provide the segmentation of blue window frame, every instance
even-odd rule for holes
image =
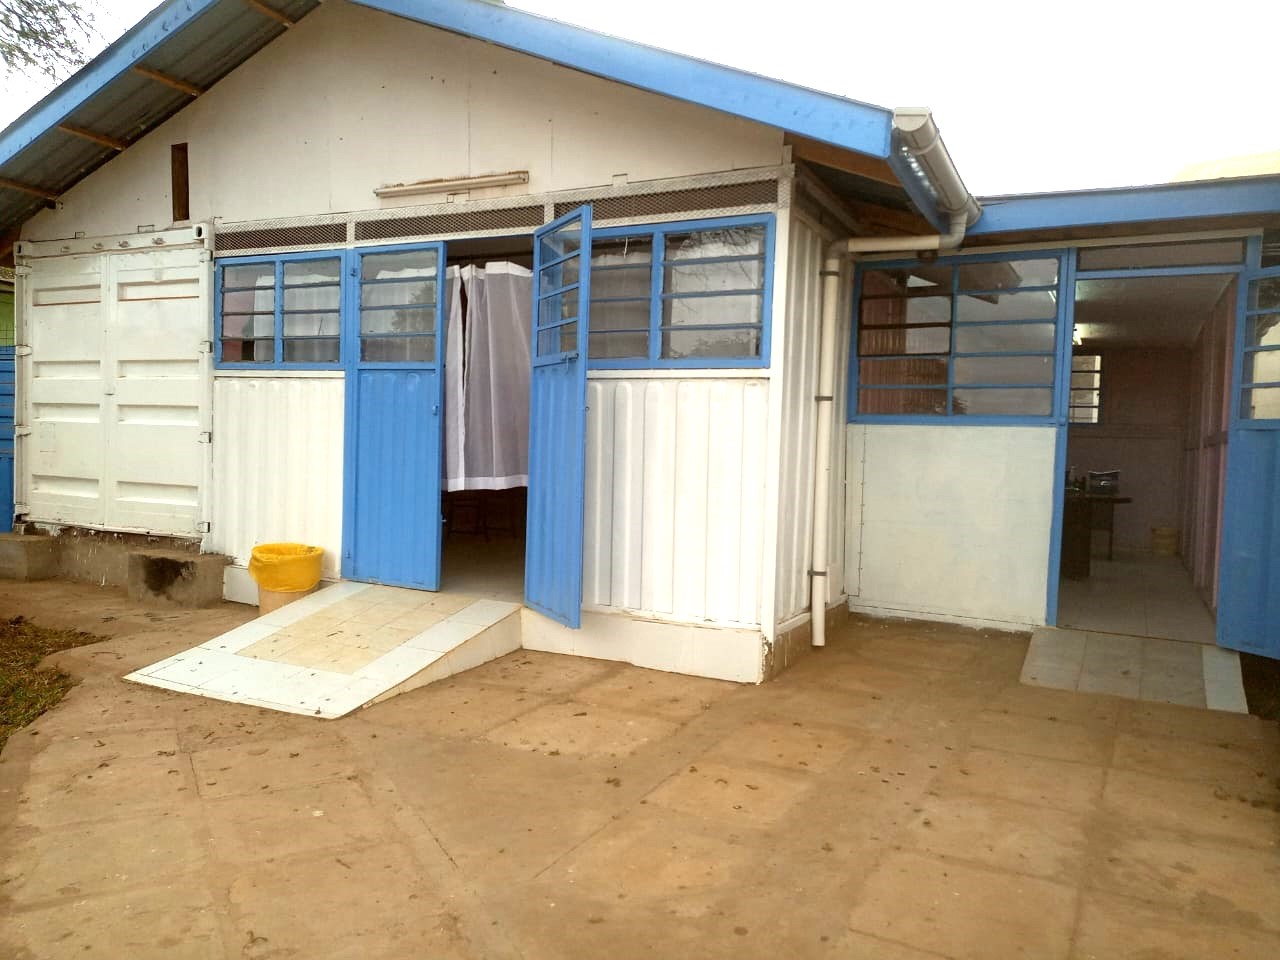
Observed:
[[[237,369],[338,369],[342,361],[342,304],[345,251],[336,250],[303,253],[221,259],[216,268],[216,360],[219,367]]]
[[[999,257],[964,257],[865,265],[859,270],[857,319],[852,347],[849,407],[851,417],[860,420],[925,421],[963,417],[966,422],[1051,422],[1060,399],[1059,369],[1069,303],[1066,271],[1060,251],[1035,252]]]
[[[596,228],[592,239],[589,366],[618,369],[766,367],[769,361],[769,338],[774,257],[774,217],[746,216],[629,227]]]
[[[1244,307],[1244,337],[1242,363],[1239,381],[1239,418],[1248,421],[1280,421],[1280,275],[1271,270],[1270,275],[1259,276],[1249,282]]]

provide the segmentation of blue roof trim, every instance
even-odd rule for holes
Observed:
[[[983,218],[969,229],[968,236],[985,236],[1011,232],[1228,216],[1280,213],[1280,176],[1265,176],[1067,193],[979,198],[984,211]]]
[[[352,0],[360,5],[458,33],[655,93],[704,106],[878,158],[890,157],[892,111],[610,36],[481,0]]]
[[[0,165],[9,161],[45,133],[63,121],[113,80],[141,61],[170,36],[186,26],[216,4],[219,0],[170,0],[151,14],[74,75],[0,133]]]

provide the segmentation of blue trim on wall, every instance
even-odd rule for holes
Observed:
[[[7,127],[0,135],[0,165],[7,162],[98,94],[102,89],[216,4],[220,0],[170,0],[127,33],[119,40]]]
[[[610,36],[493,3],[450,0],[352,0],[357,4],[488,42],[601,77],[761,123],[878,158],[887,158],[891,151],[892,111],[879,107]]]
[[[1101,225],[1274,213],[1280,212],[1280,175],[1139,187],[1096,190],[1066,193],[980,198],[984,213],[981,219],[968,230],[968,236],[986,236],[1016,231],[1058,229]]]
[[[1050,534],[1045,623],[1050,626],[1057,626],[1060,575],[1067,464],[1068,457],[1070,382],[1072,364],[1077,250],[1067,250],[1062,260],[1059,297],[1063,303],[1058,327],[1057,370],[1054,411],[1056,427],[1053,486],[1053,509]]]

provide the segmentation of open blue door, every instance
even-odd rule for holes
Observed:
[[[1228,445],[1217,624],[1219,645],[1280,660],[1280,268],[1259,269],[1259,239],[1251,240],[1250,263],[1253,269],[1242,278],[1247,286],[1238,318],[1236,361],[1234,365],[1232,414]]]
[[[441,519],[444,325],[443,320],[443,243],[352,251],[343,337],[347,384],[347,415],[343,577],[428,590],[439,590],[442,528]]]
[[[575,629],[581,624],[585,468],[586,400],[591,242],[591,208],[582,207],[535,232],[533,365],[531,381],[529,479],[525,587],[527,605],[549,617]]]

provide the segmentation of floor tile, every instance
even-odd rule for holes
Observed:
[[[1226,917],[1212,923],[1190,918],[1175,910],[1152,907],[1132,899],[1097,893],[1087,893],[1083,896],[1081,913],[1072,960],[1197,960],[1229,957],[1233,960],[1271,960],[1280,955],[1280,936],[1261,930],[1245,928]]]
[[[945,775],[938,792],[947,797],[954,792],[990,795],[1051,808],[1086,813],[1095,809],[1100,802],[1105,776],[1105,768],[1097,765],[1068,762],[975,748],[967,752]]]

